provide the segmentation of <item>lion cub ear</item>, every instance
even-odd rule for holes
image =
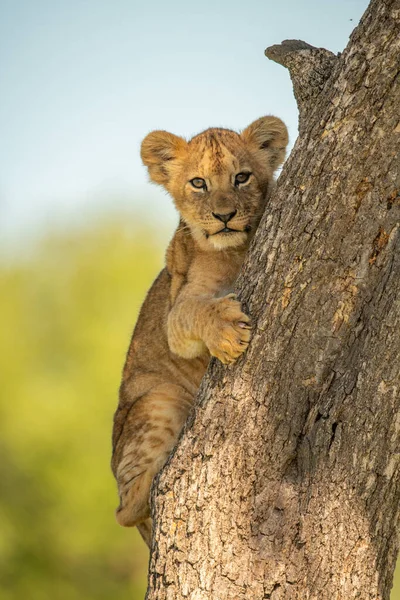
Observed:
[[[159,184],[166,185],[170,179],[171,161],[178,158],[183,155],[186,149],[187,143],[184,139],[166,131],[159,130],[152,132],[145,137],[141,146],[141,157],[144,164],[148,169],[151,180]]]
[[[251,124],[241,133],[241,137],[249,147],[250,151],[255,154],[257,159],[262,163],[266,161],[273,171],[284,162],[285,152],[288,141],[288,131],[283,121],[276,117],[272,116],[266,116],[258,119]]]

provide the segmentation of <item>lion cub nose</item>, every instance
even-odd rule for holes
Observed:
[[[232,212],[223,214],[219,213],[216,213],[212,212],[212,215],[217,219],[221,221],[226,225],[237,213],[237,209]]]

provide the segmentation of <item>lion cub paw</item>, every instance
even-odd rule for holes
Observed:
[[[250,325],[250,320],[248,316],[242,312],[241,305],[237,298],[236,294],[229,294],[229,295],[216,299],[210,307],[209,320],[205,330],[204,342],[206,343],[211,355],[217,357],[223,364],[232,364],[247,348],[251,338]]]

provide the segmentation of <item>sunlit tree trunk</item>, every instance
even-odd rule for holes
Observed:
[[[199,392],[196,410],[170,460],[153,487],[153,514],[155,524],[147,600],[212,599],[388,600],[398,548],[400,429],[399,391],[400,347],[400,242],[399,229],[400,185],[400,0],[373,0],[341,56],[294,41],[267,49],[267,56],[289,68],[299,106],[301,134],[284,168],[253,243],[236,288],[254,323],[254,336],[249,349],[234,367],[227,368],[213,360]]]

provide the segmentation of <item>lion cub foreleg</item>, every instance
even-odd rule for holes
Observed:
[[[207,347],[211,355],[217,357],[222,363],[227,364],[234,362],[246,349],[251,337],[249,317],[242,310],[241,305],[234,293],[219,298],[212,296],[191,296],[189,290],[179,296],[169,314],[168,321],[168,340],[171,351],[178,355],[187,358],[193,358],[202,354]]]
[[[116,513],[117,521],[124,526],[135,526],[145,522],[150,517],[149,498],[150,489],[153,478],[162,467],[175,444],[192,405],[192,397],[182,388],[174,384],[164,383],[156,386],[143,396],[133,403],[126,418],[122,435],[117,445],[116,452],[121,456],[116,469],[116,475],[120,498],[120,505]]]

